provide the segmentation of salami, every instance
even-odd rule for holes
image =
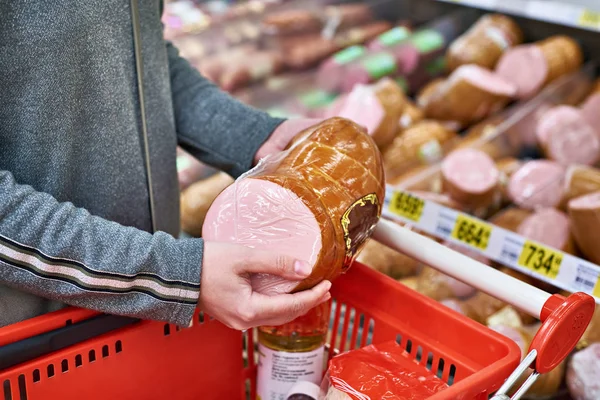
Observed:
[[[341,118],[331,118],[300,133],[283,153],[273,158],[262,161],[255,169],[238,180],[220,194],[209,209],[203,227],[203,238],[207,240],[238,243],[249,247],[271,251],[275,248],[280,252],[308,262],[313,266],[312,274],[299,284],[271,276],[258,275],[251,278],[255,290],[265,293],[278,293],[309,288],[326,279],[331,280],[349,268],[353,260],[364,246],[379,219],[384,198],[384,174],[380,152],[364,128],[349,120]]]

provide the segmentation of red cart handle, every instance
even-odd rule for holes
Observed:
[[[435,241],[387,220],[381,219],[372,235],[374,239],[390,248],[405,254],[480,290],[540,319],[543,323],[529,348],[536,351],[532,366],[539,373],[549,372],[564,360],[575,347],[591,321],[595,307],[595,299],[584,293],[576,293],[566,298],[560,295],[552,295],[451,249]]]

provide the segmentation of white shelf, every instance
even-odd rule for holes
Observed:
[[[491,11],[495,11],[522,17],[564,25],[594,31],[600,31],[600,1],[596,0],[583,0],[563,1],[541,0],[437,0],[442,2],[459,4]]]

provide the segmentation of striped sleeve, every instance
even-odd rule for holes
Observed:
[[[176,239],[165,233],[152,234],[96,217],[70,203],[59,203],[52,196],[38,192],[29,186],[17,184],[10,173],[0,170],[0,283],[44,298],[108,313],[169,322],[184,326],[189,325],[198,300],[200,285],[200,273],[203,247],[201,239]],[[21,304],[23,316],[32,315],[27,304]],[[4,294],[0,289],[0,304]]]

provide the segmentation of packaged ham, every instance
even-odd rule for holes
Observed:
[[[346,96],[343,104],[338,111],[337,116],[351,119],[355,122],[367,128],[368,133],[372,136],[376,144],[382,149],[386,147],[394,140],[399,128],[400,119],[406,103],[406,97],[399,85],[390,79],[384,78],[375,84],[370,86],[358,85]]]
[[[320,390],[325,394],[321,399],[332,400],[384,399],[389,400],[418,399],[424,399],[432,396],[448,387],[447,384],[410,358],[401,346],[394,341],[390,341],[347,352],[334,357],[329,363],[329,368]]]
[[[510,81],[496,75],[490,71],[475,65],[463,65],[454,71],[443,83],[436,87],[435,91],[428,96],[423,106],[427,117],[447,121],[455,121],[465,126],[479,121],[502,109],[516,94],[516,88]]]
[[[596,264],[600,264],[600,237],[597,233],[600,225],[600,192],[595,192],[572,199],[568,202],[568,212],[571,222],[572,232],[578,247],[588,260]]]
[[[512,18],[499,14],[489,14],[480,18],[468,31],[453,42],[450,46],[446,54],[449,72],[463,65],[470,64],[475,64],[488,69],[493,69],[504,52],[509,48],[522,43],[523,39],[522,31]]]
[[[472,208],[488,207],[499,200],[499,184],[500,174],[493,160],[485,153],[477,149],[469,148],[462,148],[452,152],[444,158],[441,168],[442,171],[444,191],[448,193],[453,199],[460,203]]]
[[[224,173],[220,172],[206,179],[194,183],[190,186],[182,193],[180,201],[181,217],[181,225],[183,231],[193,236],[198,237],[202,237],[202,227],[207,213],[211,205],[215,199],[223,190],[234,182],[233,178]]]
[[[574,255],[575,249],[573,239],[571,236],[571,222],[566,214],[554,208],[538,208],[518,226],[517,233],[527,238]]]
[[[548,158],[566,166],[576,163],[587,165],[592,165],[596,163],[600,160],[600,132],[598,132],[585,119],[582,112],[576,107],[564,105],[560,105],[547,110],[540,119],[536,132],[537,137]]]
[[[600,364],[600,343],[596,343],[576,353],[572,357],[569,362],[567,370],[566,380],[569,391],[574,400],[595,400],[600,399]]]
[[[521,99],[527,99],[532,97],[536,94],[547,84],[562,76],[572,73],[579,69],[583,62],[583,55],[579,44],[569,37],[565,36],[553,36],[542,41],[532,44],[520,45],[506,51],[497,64],[496,71],[500,76],[513,83],[517,88],[517,97]]]
[[[598,191],[600,191],[600,169],[594,167],[582,165],[572,165],[567,168],[565,176],[565,187],[563,200],[566,204],[571,199]]]
[[[456,133],[446,128],[441,124],[435,121],[427,120],[423,120],[409,127],[396,137],[393,141],[385,150],[383,154],[387,175],[391,177],[396,177],[407,172],[416,165],[421,164],[432,164],[438,161],[442,158],[445,145],[457,137]]]
[[[560,203],[564,193],[565,168],[561,165],[555,162],[546,160],[535,160],[527,162],[511,176],[508,186],[508,193],[512,201],[521,208],[533,209],[539,207],[557,207]]]
[[[302,290],[313,286],[325,279],[331,280],[347,270],[370,236],[379,219],[384,198],[384,173],[379,150],[364,128],[349,120],[341,118],[331,118],[301,132],[283,153],[263,159],[257,167],[241,177],[219,195],[207,213],[203,227],[203,238],[207,240],[236,243],[253,248],[279,252],[309,262],[313,267],[311,275],[299,284],[268,275],[256,275],[250,278],[256,291],[268,294]]]
[[[362,251],[357,258],[358,261],[382,273],[395,279],[398,279],[410,276],[415,275],[420,266],[419,262],[403,254],[389,248],[373,240],[369,240]]]

